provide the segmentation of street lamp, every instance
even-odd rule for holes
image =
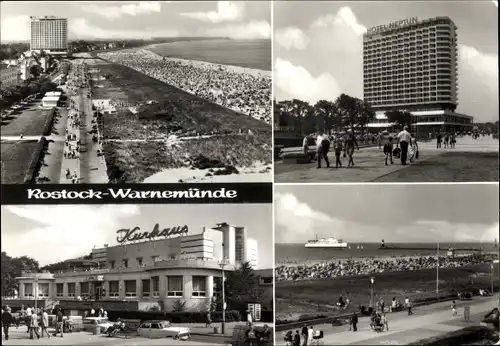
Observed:
[[[35,315],[37,311],[37,302],[38,298],[37,300],[38,290],[38,277],[35,277],[35,284],[34,293],[35,299],[34,310]]]
[[[370,277],[371,287],[371,294],[370,305],[372,308],[373,310],[374,306],[374,285],[375,277]]]
[[[224,260],[217,261],[222,270],[222,314],[221,331],[224,336],[225,333],[225,311],[226,307],[225,296],[225,273],[224,269],[228,262],[226,258],[222,259]]]

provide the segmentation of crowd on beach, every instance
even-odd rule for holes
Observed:
[[[424,269],[435,268],[437,263],[436,257],[430,256],[424,257],[411,257],[397,258],[377,259],[373,258],[367,259],[350,259],[342,261],[335,261],[293,266],[287,265],[280,265],[276,267],[275,272],[276,281],[291,281],[330,278],[344,276],[367,275],[387,272],[406,271],[411,271]],[[439,257],[439,264],[440,268],[455,268],[470,265],[485,263],[486,259],[482,256],[474,255],[456,257]]]
[[[109,61],[123,65],[204,99],[271,124],[271,90],[272,86],[271,77],[253,70],[195,61],[166,58],[144,49],[104,53],[99,56]]]

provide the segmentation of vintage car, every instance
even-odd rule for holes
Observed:
[[[137,330],[138,336],[149,338],[160,338],[171,337],[175,339],[180,339],[185,340],[190,337],[190,329],[186,327],[176,327],[172,325],[169,321],[143,321]]]
[[[83,319],[83,327],[84,331],[93,332],[97,324],[100,328],[100,332],[105,334],[109,327],[113,326],[113,323],[108,320],[107,318],[101,317],[87,317]]]

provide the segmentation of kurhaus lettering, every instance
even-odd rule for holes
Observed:
[[[121,244],[128,242],[138,241],[146,239],[151,240],[155,238],[162,237],[169,237],[175,235],[182,235],[188,233],[188,229],[187,225],[170,228],[166,228],[161,231],[158,224],[156,224],[151,232],[141,232],[139,226],[132,229],[121,229],[117,231],[117,242]]]
[[[414,17],[402,20],[401,20],[391,23],[387,25],[382,25],[370,28],[367,31],[368,34],[373,34],[382,32],[394,29],[403,26],[416,24],[418,23],[418,19],[417,17]]]

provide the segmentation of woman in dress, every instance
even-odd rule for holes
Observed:
[[[349,168],[354,166],[353,155],[355,147],[359,150],[359,147],[355,136],[352,130],[348,130],[347,138],[345,144],[345,153],[347,154],[348,158],[348,166]]]

